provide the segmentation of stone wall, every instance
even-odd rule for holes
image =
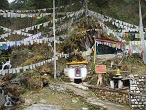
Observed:
[[[132,108],[138,110],[146,110],[146,74],[144,75],[131,75],[130,85],[130,89],[131,95],[130,93],[130,98],[131,102],[130,100],[131,104],[130,102]]]
[[[130,75],[130,87],[129,89],[124,91],[125,90],[117,90],[105,88],[94,86],[90,86],[89,88],[93,90],[95,92],[96,96],[104,100],[106,100],[121,104],[128,105],[134,110],[146,110],[146,74],[142,74],[144,75]]]
[[[129,105],[129,97],[127,92],[123,92],[118,90],[107,89],[101,88],[103,89],[99,88],[95,88],[97,89],[94,89],[94,91],[97,97],[101,98],[102,100],[106,100],[121,104],[128,105]]]

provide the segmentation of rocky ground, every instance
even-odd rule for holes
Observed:
[[[39,110],[43,109],[48,110],[61,110],[59,109],[68,110],[130,110],[130,108],[126,106],[113,103],[112,102],[104,101],[95,96],[95,93],[90,90],[86,87],[84,82],[84,86],[81,84],[70,83],[69,80],[65,79],[65,77],[62,81],[62,77],[58,77],[58,78],[55,82],[50,80],[52,80],[51,78],[49,81],[49,85],[42,87],[40,81],[41,76],[38,73],[38,71],[29,71],[27,72],[28,73],[15,75],[15,74],[3,76],[0,77],[0,86],[5,89],[6,94],[5,95],[8,94],[10,96],[15,96],[15,98],[19,97],[19,101],[16,101],[14,108],[14,110]],[[97,62],[98,64],[104,62],[109,63],[108,67],[110,63],[109,60],[115,57],[115,55],[102,55],[97,57]],[[88,69],[89,71],[89,76],[92,75],[94,67],[91,67],[91,61],[93,64],[93,57],[89,63]],[[0,95],[0,105],[4,104],[5,100],[4,95],[1,94]],[[92,85],[95,85],[96,87],[96,83]],[[95,83],[98,80],[96,79]],[[5,110],[5,107],[4,109],[1,110]],[[53,76],[48,76],[51,77]],[[89,82],[88,78],[87,79]]]
[[[65,84],[61,83],[63,84],[52,83],[54,84],[49,84],[49,88],[48,86],[42,89],[41,91],[35,92],[34,91],[30,93],[31,92],[27,92],[27,93],[20,96],[24,99],[25,99],[24,105],[23,103],[17,110],[22,110],[20,109],[28,110],[32,109],[33,110],[42,110],[40,109],[43,108],[46,110],[77,110],[81,110],[90,109],[94,110],[94,108],[98,110],[99,107],[98,106],[96,107],[93,105],[84,101],[82,97],[81,97],[75,93],[70,88],[69,90],[68,86],[64,86]],[[39,109],[38,108],[38,105],[42,105],[39,108]],[[82,91],[77,91],[80,92]],[[49,108],[46,108],[47,107]]]
[[[82,85],[83,84],[67,83],[63,83],[59,84],[55,83],[56,84],[50,84],[49,87],[42,90],[41,94],[36,93],[35,95],[33,94],[30,100],[27,99],[24,105],[32,105],[30,106],[25,108],[24,110],[42,110],[40,109],[42,108],[46,110],[62,110],[60,109],[67,110],[130,110],[130,108],[126,106],[117,104],[111,102],[105,101],[100,100],[99,98],[95,96],[93,92],[90,91],[87,87]],[[73,95],[73,96],[69,98],[67,95],[63,97],[60,96],[56,99],[56,94],[60,93],[58,92],[66,92]],[[49,95],[52,93],[46,92],[50,90],[49,89],[53,90],[52,92],[54,95],[52,99],[52,101],[49,97]],[[30,104],[35,100],[37,100],[36,97],[39,97],[39,99],[41,95],[41,99],[38,101],[40,102],[34,102],[37,104]],[[68,101],[66,100],[70,101],[68,103],[64,102],[65,100]],[[64,103],[62,103],[60,103],[57,101],[56,100],[58,100],[62,102]],[[47,97],[44,97],[44,93],[45,95]],[[27,97],[28,99],[27,95],[25,98]],[[57,93],[55,92],[58,91]],[[50,101],[52,102],[47,102]],[[59,104],[54,104],[57,103]],[[38,108],[39,105],[39,109]],[[48,100],[49,99],[51,100]],[[55,99],[55,102],[54,101]]]
[[[53,83],[48,85],[50,86],[45,87],[41,90],[37,91],[29,91],[24,94],[21,95],[21,98],[25,101],[19,105],[15,106],[14,110],[130,110],[130,108],[126,106],[117,104],[110,102],[101,100],[97,97],[96,97],[94,93],[87,88],[89,87],[83,86],[87,83],[82,84],[68,83],[61,82],[63,83]]]

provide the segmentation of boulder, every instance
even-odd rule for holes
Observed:
[[[4,106],[5,100],[5,96],[4,95],[0,93],[0,108],[3,104]]]
[[[29,106],[33,103],[31,99],[25,99],[25,103],[24,104],[25,106]]]
[[[38,104],[33,104],[33,105],[29,107],[24,109],[25,110],[61,110],[61,107],[56,105],[52,105]]]
[[[40,101],[41,104],[46,104],[48,102],[46,100],[42,99]]]

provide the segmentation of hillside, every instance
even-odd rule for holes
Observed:
[[[55,15],[55,21],[53,17],[52,1],[48,0],[38,0],[37,2],[34,0],[14,0],[8,7],[7,0],[6,6],[1,5],[0,16],[0,60],[1,64],[0,79],[0,94],[9,96],[6,102],[14,102],[12,103],[5,103],[14,105],[14,110],[18,104],[18,109],[24,108],[32,104],[43,103],[58,105],[64,109],[68,108],[70,109],[77,105],[75,109],[79,108],[81,109],[85,107],[96,109],[94,104],[90,105],[90,103],[85,101],[82,97],[77,96],[78,91],[73,94],[70,90],[64,91],[58,84],[64,85],[71,82],[69,76],[66,76],[64,68],[67,68],[66,63],[72,61],[79,61],[88,60],[88,65],[79,65],[75,68],[68,66],[76,73],[72,76],[76,76],[77,72],[77,68],[87,68],[87,76],[85,80],[79,79],[79,83],[84,86],[82,81],[84,81],[88,84],[97,86],[97,75],[95,69],[95,65],[106,65],[106,71],[104,75],[103,84],[100,88],[104,87],[109,90],[111,77],[116,73],[118,69],[121,76],[126,79],[130,74],[133,75],[140,73],[146,70],[142,55],[144,54],[144,52],[138,43],[140,42],[139,31],[136,30],[138,26],[131,25],[133,24],[139,25],[138,3],[137,1],[129,0],[89,0],[88,2],[89,16],[86,16],[84,0],[79,1],[77,0],[56,0]],[[146,21],[146,2],[142,1],[143,22],[145,27]],[[54,67],[54,41],[56,45],[56,70],[57,80],[54,76],[55,72]],[[123,91],[129,94],[130,82],[128,78],[128,86],[122,88]],[[105,109],[103,105],[104,101],[101,104],[96,102],[96,105],[100,105],[101,109]],[[92,98],[96,95],[90,90],[86,91],[91,94]],[[78,79],[72,78],[74,83],[78,83]],[[57,89],[63,91],[63,93],[52,91]],[[53,19],[55,23],[55,33],[53,30]],[[129,27],[134,29],[137,31],[128,31]],[[67,84],[70,89],[76,90],[75,87],[71,87]],[[117,104],[115,104],[111,107],[109,106],[110,110]],[[2,68],[5,64],[12,64],[6,66]],[[85,72],[81,72],[82,69],[79,69],[80,74]],[[118,88],[114,90],[120,93]],[[121,26],[117,23],[122,23],[122,28]],[[0,102],[0,107],[4,103]],[[51,98],[54,98],[51,104]],[[54,39],[54,32],[55,34],[55,42]],[[126,96],[127,101],[129,96]],[[73,99],[71,100],[62,100],[67,99]],[[50,87],[48,92],[48,86]],[[51,87],[54,90],[50,90]],[[58,96],[60,100],[57,100]],[[79,94],[82,96],[82,93]],[[129,110],[128,106],[127,110]]]
[[[89,4],[89,9],[93,10],[102,14],[105,15],[112,17],[116,19],[124,21],[130,23],[137,25],[139,25],[139,6],[138,8],[139,3],[138,0],[100,0],[102,1],[94,0],[88,0],[90,1]],[[146,2],[145,0],[141,0],[142,13],[143,17],[143,24],[146,28],[146,11],[145,13],[146,7]]]
[[[71,3],[74,1],[66,2],[73,5],[64,5],[62,4],[67,4],[62,0],[62,2],[58,0],[56,3],[57,6],[62,5],[61,9],[58,6],[56,9],[56,13],[65,12],[65,14],[56,14],[56,34],[58,43],[57,44],[56,49],[58,53],[64,53],[63,57],[65,57],[62,62],[68,62],[66,61],[89,59],[86,57],[87,49],[93,48],[94,42],[94,38],[99,38],[114,40],[119,40],[112,34],[107,34],[103,29],[103,28],[98,21],[98,17],[97,19],[96,16],[89,16],[88,20],[89,24],[88,29],[86,26],[86,22],[85,13],[82,13],[81,9],[83,5],[83,1]],[[14,68],[35,64],[53,57],[53,43],[52,39],[53,35],[52,30],[53,23],[52,22],[52,14],[44,16],[40,17],[40,15],[29,17],[20,18],[20,17],[13,18],[5,17],[1,17],[2,22],[0,22],[1,25],[7,27],[11,28],[13,30],[17,30],[26,32],[28,34],[34,35],[41,31],[41,35],[42,34],[41,38],[41,42],[38,43],[37,41],[29,42],[24,45],[24,39],[27,39],[28,36],[20,33],[19,36],[17,33],[8,35],[6,39],[7,41],[16,41],[15,46],[7,50],[2,50],[1,55],[0,62],[6,62],[6,60],[11,59],[13,69]],[[89,10],[93,10],[95,12],[101,13],[108,16],[131,23],[137,24],[138,20],[138,8],[138,3],[135,1],[126,0],[122,1],[115,0],[115,1],[111,0],[107,1],[106,0],[98,1],[93,1],[89,0],[88,5]],[[126,66],[126,64],[138,66],[141,64],[143,65],[142,59],[140,55],[136,55],[134,58],[128,57],[124,63]],[[22,0],[17,0],[12,3],[10,8],[21,8],[15,7],[21,4],[23,8],[28,9],[27,6],[29,6],[27,2],[22,3],[17,1],[24,1]],[[42,8],[33,3],[35,2],[30,0],[31,4],[30,8],[35,9],[40,12],[45,10],[37,10],[39,8]],[[146,3],[142,0],[142,8],[144,11]],[[58,67],[62,73],[65,65],[60,65],[63,67]],[[128,37],[122,37],[122,39],[127,40],[131,40],[131,37],[127,38]],[[51,8],[45,11],[49,12],[53,12]],[[30,11],[25,11],[21,14],[26,14]],[[4,31],[0,33],[3,34],[8,32]],[[139,71],[138,67],[134,72]],[[47,1],[47,3],[51,5],[52,3]],[[46,7],[46,4],[42,4],[42,6]],[[112,26],[111,22],[109,22],[109,26]],[[126,7],[121,10],[121,7],[123,7],[126,6]],[[142,65],[142,71],[145,70]],[[1,39],[4,43],[5,39]],[[141,59],[134,60],[139,57]],[[70,12],[67,11],[73,11],[73,14]],[[111,53],[110,50],[106,53]],[[14,5],[15,2],[18,5]],[[132,7],[136,7],[133,10]],[[125,11],[129,9],[131,11]],[[135,17],[130,17],[133,15]],[[78,51],[76,54],[76,49]],[[94,65],[92,61],[90,62]],[[110,49],[115,50],[113,48]],[[93,54],[89,53],[93,56]],[[128,42],[125,43],[128,44]],[[109,63],[106,64],[109,65]],[[49,40],[49,45],[48,43]],[[53,75],[53,71],[52,72]]]
[[[65,61],[71,61],[76,59],[83,60],[83,51],[85,53],[88,48],[92,48],[94,44],[94,38],[100,37],[106,39],[115,40],[119,40],[112,34],[108,34],[105,32],[95,16],[91,16],[88,18],[89,24],[88,29],[86,26],[86,22],[85,13],[82,13],[81,9],[83,5],[83,1],[71,3],[74,1],[66,2],[73,5],[63,5],[66,4],[63,0],[56,1],[56,6],[62,5],[61,10],[58,6],[55,13],[64,12],[67,14],[56,14],[56,29],[57,41],[59,41],[57,44],[57,53],[63,53],[69,56]],[[53,44],[52,39],[53,36],[52,31],[52,15],[50,14],[45,16],[40,17],[40,15],[36,16],[20,18],[19,17],[13,18],[5,17],[1,17],[0,25],[11,28],[13,30],[26,31],[27,34],[35,35],[40,31],[42,35],[41,38],[43,42],[46,37],[49,41],[49,45],[46,39],[44,43],[35,44],[37,43],[37,41],[25,44],[26,45],[19,45],[23,42],[24,43],[23,39],[27,39],[28,36],[26,36],[23,34],[17,35],[17,33],[8,35],[6,39],[7,41],[19,41],[14,44],[20,46],[13,47],[9,50],[2,50],[1,55],[0,62],[6,62],[10,58],[12,63],[13,63],[12,67],[16,68],[17,67],[30,65],[53,57],[52,48]],[[121,1],[117,0],[113,0],[105,1],[107,0],[97,1],[93,1],[89,0],[88,5],[89,10],[93,10],[95,12],[101,13],[108,16],[131,23],[138,24],[138,3],[135,1],[127,0]],[[37,10],[37,9],[42,7],[39,7],[35,3],[35,2],[30,0],[31,3],[25,2],[20,2],[24,0],[15,0],[11,5],[10,9],[21,8],[15,7],[22,5],[23,8],[28,9],[27,6],[32,5],[29,7],[40,12],[45,10]],[[144,10],[146,3],[142,0],[142,10]],[[121,37],[126,40],[130,40],[132,39],[125,37]],[[49,12],[53,12],[51,8],[45,11]],[[30,11],[25,11],[21,14],[26,14]],[[7,33],[6,30],[1,32],[1,34]],[[52,3],[47,1],[46,3],[51,5]],[[79,54],[75,53],[75,50],[78,50]],[[47,7],[46,4],[42,4],[42,6]],[[4,43],[5,39],[1,39]],[[60,68],[62,72],[64,68]],[[67,11],[73,11],[73,14],[70,12]],[[113,24],[109,24],[110,27]],[[139,64],[141,62],[141,61],[137,63]],[[145,21],[144,15],[143,18]],[[46,24],[47,21],[47,26]]]

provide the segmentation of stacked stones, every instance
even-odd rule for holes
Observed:
[[[146,110],[146,74],[142,74],[138,75],[129,75],[130,77],[130,90],[126,91],[119,90],[115,90],[106,88],[100,88],[92,86],[90,87],[89,88],[93,90],[98,97],[104,100],[106,100],[118,103],[123,104],[129,105],[130,104],[132,109],[135,110]]]
[[[97,96],[103,100],[106,100],[121,104],[128,105],[129,105],[129,97],[127,92],[123,92],[119,90],[104,89],[100,90],[102,89],[96,89],[98,88],[94,89],[95,93],[96,93],[96,97]]]
[[[146,75],[130,75],[132,79],[130,81],[130,93],[131,91],[130,98],[131,106],[133,109],[140,110],[146,110]]]
[[[66,90],[66,88],[58,84],[53,83],[55,84],[51,83],[50,82],[49,87],[50,89],[60,92],[65,92]]]

